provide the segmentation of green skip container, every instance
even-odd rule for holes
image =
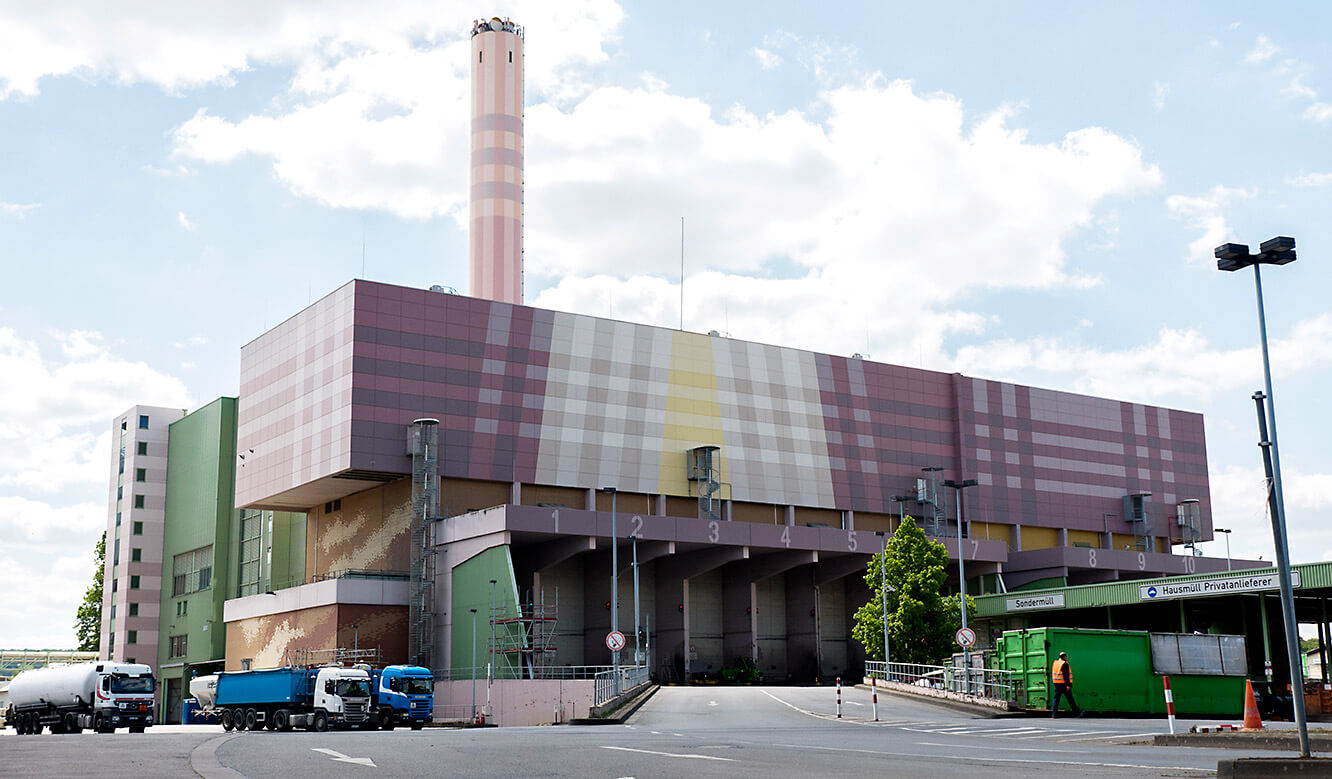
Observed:
[[[1080,708],[1091,712],[1166,715],[1162,668],[1168,670],[1177,716],[1240,718],[1243,714],[1245,689],[1244,638],[1237,636],[1162,634],[1134,631],[1045,627],[1007,631],[997,640],[995,661],[998,668],[1012,671],[1020,689],[1019,702],[1029,709],[1048,709],[1053,695],[1051,668],[1060,652],[1066,652],[1073,672],[1073,693]]]

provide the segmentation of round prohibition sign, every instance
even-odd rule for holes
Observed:
[[[976,639],[976,633],[970,628],[962,628],[957,631],[955,637],[957,644],[963,647],[969,647],[974,646]]]
[[[618,651],[624,648],[626,641],[625,635],[619,631],[612,631],[607,634],[605,642],[607,647],[612,651]]]

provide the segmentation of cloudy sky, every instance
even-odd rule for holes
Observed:
[[[1251,275],[1217,272],[1211,247],[1295,235],[1301,260],[1265,275],[1293,553],[1298,562],[1332,557],[1332,462],[1322,388],[1332,379],[1332,314],[1327,306],[1332,242],[1332,55],[1325,43],[1332,7],[1319,3],[993,3],[739,4],[722,13],[714,3],[504,2],[493,8],[446,2],[0,2],[0,564],[0,644],[68,648],[77,600],[90,578],[90,551],[105,522],[110,419],[135,403],[192,408],[238,390],[238,347],[352,277],[466,290],[467,30],[478,13],[509,15],[527,27],[526,295],[528,304],[671,326],[679,325],[681,216],[686,219],[684,327],[751,339],[1204,412],[1217,526],[1233,527],[1233,553],[1272,559],[1251,393],[1262,386]]]

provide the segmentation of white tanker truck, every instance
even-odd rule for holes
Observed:
[[[101,661],[90,663],[50,666],[21,672],[10,682],[5,721],[15,726],[17,734],[39,734],[47,727],[53,733],[77,733],[86,728],[109,734],[119,727],[128,727],[131,733],[141,733],[153,723],[155,682],[149,665]]]

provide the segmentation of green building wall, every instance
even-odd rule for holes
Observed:
[[[164,722],[180,722],[182,699],[189,697],[189,678],[222,669],[225,657],[224,601],[239,596],[241,512],[234,507],[235,472],[237,467],[237,398],[221,397],[170,425],[169,437],[158,648],[159,688],[159,718]],[[260,592],[304,582],[305,515],[286,512],[263,512],[263,525]],[[174,596],[174,564],[176,556],[211,545],[214,551],[209,586],[184,595]],[[172,636],[186,636],[183,656],[171,655]]]
[[[488,549],[452,568],[451,637],[452,679],[471,678],[473,651],[475,651],[476,677],[484,679],[493,639],[498,649],[522,645],[521,629],[512,623],[498,622],[493,637],[491,631],[491,611],[492,597],[497,618],[501,620],[518,615],[518,592],[510,548],[506,545]],[[493,670],[495,678],[518,678],[519,656],[499,651]],[[473,616],[470,609],[475,609],[475,643],[473,647]]]

